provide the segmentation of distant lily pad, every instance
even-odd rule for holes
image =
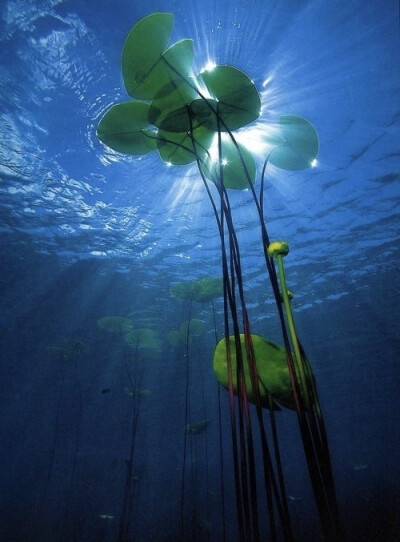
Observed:
[[[156,334],[152,329],[144,328],[138,329],[133,329],[128,332],[125,337],[125,341],[131,346],[134,347],[158,350],[160,347],[160,342]]]
[[[195,300],[201,302],[206,302],[223,295],[223,290],[222,279],[211,277],[193,281],[182,282],[173,286],[170,290],[171,295],[177,298],[188,300]]]
[[[48,346],[47,349],[48,353],[54,355],[63,359],[67,361],[74,358],[78,355],[84,352],[87,348],[86,344],[81,341],[81,340],[73,338],[67,338],[60,344],[56,346]]]
[[[167,335],[168,342],[173,346],[181,346],[185,344],[186,344],[186,336],[179,330],[171,330]]]
[[[125,333],[131,330],[133,326],[131,319],[125,317],[117,316],[107,316],[101,318],[97,320],[97,324],[99,328],[112,332],[123,332]]]
[[[180,329],[181,333],[185,335],[186,337],[187,335],[194,336],[199,336],[203,334],[205,330],[204,322],[202,320],[195,318],[191,318],[191,319],[181,324]]]

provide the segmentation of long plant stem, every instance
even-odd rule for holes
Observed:
[[[219,177],[214,181],[220,197],[220,215],[209,189],[202,169],[203,163],[196,149],[196,143],[191,126],[192,143],[196,156],[197,164],[213,208],[221,239],[222,269],[224,289],[224,311],[229,399],[230,403],[232,442],[234,453],[234,467],[240,540],[258,540],[257,495],[255,472],[252,463],[253,453],[253,440],[243,368],[243,356],[238,321],[238,307],[236,301],[236,286],[239,293],[239,305],[242,312],[245,344],[261,437],[263,443],[265,480],[272,533],[275,538],[272,495],[277,501],[287,540],[291,540],[290,522],[280,463],[280,456],[275,453],[278,460],[278,477],[280,481],[280,496],[277,491],[274,471],[271,464],[258,395],[258,381],[251,335],[243,292],[239,250],[229,206],[229,200],[224,185],[221,149],[221,129],[227,132],[236,149],[259,215],[264,256],[279,316],[298,419],[311,480],[316,499],[322,526],[326,540],[340,541],[339,534],[337,506],[325,429],[314,385],[307,382],[311,372],[297,338],[287,296],[286,287],[282,288],[287,317],[288,332],[282,307],[278,281],[274,263],[267,253],[269,238],[264,219],[264,179],[269,156],[265,162],[262,170],[260,195],[258,199],[241,150],[233,135],[213,104],[163,56],[164,63],[196,92],[215,116],[218,126]],[[237,418],[234,400],[228,310],[232,319],[235,345],[237,394],[239,398]],[[225,222],[228,234],[228,248],[225,243]],[[236,420],[238,420],[239,438],[236,433]],[[294,358],[291,351],[291,341],[294,349]],[[271,413],[271,424],[276,424]],[[274,448],[278,450],[274,435]],[[249,504],[253,510],[249,516]],[[280,267],[281,281],[283,271]],[[188,106],[189,119],[191,114]]]

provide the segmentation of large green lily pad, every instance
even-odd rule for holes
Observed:
[[[175,81],[171,81],[157,93],[150,105],[149,118],[150,122],[159,128],[167,131],[176,132],[188,131],[194,126],[198,125],[193,118],[192,122],[189,116],[189,105],[197,97],[197,93],[195,89],[196,79],[190,76],[187,80]]]
[[[159,130],[157,144],[161,159],[165,162],[174,165],[185,165],[194,162],[198,157],[201,162],[205,158],[208,148],[216,134],[201,126],[199,126],[190,133],[186,131],[178,133]]]
[[[319,142],[317,132],[310,122],[300,117],[291,115],[282,115],[279,119],[282,134],[284,141],[274,149],[271,152],[269,159],[270,163],[282,169],[295,170],[299,170],[309,168],[318,155],[319,149]]]
[[[201,77],[204,83],[213,99],[208,104],[203,101],[198,100],[192,107],[207,128],[217,131],[218,127],[217,114],[220,120],[219,127],[220,131],[234,130],[244,126],[254,121],[259,117],[261,109],[261,102],[259,94],[254,84],[248,76],[243,72],[232,66],[218,65],[213,70],[202,72]],[[217,116],[215,113],[216,108]]]
[[[143,155],[155,149],[157,145],[157,133],[149,129],[149,104],[142,102],[135,102],[131,101],[112,106],[105,114],[98,125],[97,134],[101,141],[116,151],[127,154],[138,155]]]
[[[170,13],[154,13],[143,18],[132,28],[127,37],[124,46],[122,56],[122,70],[125,86],[129,96],[145,99],[153,98],[151,86],[150,87],[150,96],[146,83],[147,78],[159,61],[160,57],[167,47],[171,36],[174,22],[174,16]]]
[[[222,169],[223,183],[226,188],[241,190],[250,188],[250,183],[254,184],[256,176],[256,164],[253,156],[241,143],[234,144],[231,139],[224,139],[221,144],[221,154],[220,159],[214,160],[213,156],[208,156],[202,169],[205,177],[217,184],[220,182],[220,162],[222,165]]]
[[[173,15],[168,13],[155,13],[144,18],[135,25],[129,34],[125,42],[122,57],[122,72],[125,86],[129,94],[133,97],[141,99],[153,99],[165,86],[174,81],[181,82],[183,77],[188,76],[193,62],[193,42],[189,38],[179,41],[166,50],[171,34],[173,25]]]
[[[252,334],[251,337],[256,359],[256,366],[259,382],[259,392],[262,406],[268,408],[270,403],[269,396],[280,405],[291,409],[295,408],[294,400],[289,372],[286,359],[286,352],[284,348],[274,343],[269,341],[258,335]],[[228,388],[228,378],[226,344],[226,339],[222,339],[217,345],[214,352],[213,361],[213,368],[218,380],[223,387]],[[251,383],[250,375],[250,371],[247,359],[245,344],[245,336],[241,333],[240,338],[243,355],[243,367],[247,393],[249,400],[254,402],[254,396]],[[231,356],[233,389],[237,394],[237,364],[236,359],[235,336],[229,337]]]

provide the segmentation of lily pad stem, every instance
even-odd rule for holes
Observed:
[[[287,255],[289,251],[288,243],[284,242],[274,242],[269,245],[268,250],[269,255],[277,260],[278,272],[281,289],[281,295],[285,309],[288,327],[294,352],[294,358],[296,371],[302,398],[303,397],[305,409],[309,411],[311,404],[311,402],[307,387],[307,381],[299,343],[297,335],[287,287],[283,259],[283,257]]]

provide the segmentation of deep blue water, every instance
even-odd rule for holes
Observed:
[[[140,18],[158,10],[172,12],[175,18],[173,40],[194,39],[196,72],[209,61],[237,66],[253,79],[262,97],[263,113],[242,138],[257,152],[256,141],[284,113],[307,118],[319,131],[320,149],[317,167],[297,172],[268,167],[264,200],[267,226],[272,239],[287,239],[291,250],[285,262],[297,328],[315,374],[327,428],[340,511],[348,542],[391,542],[398,539],[400,433],[399,428],[399,212],[400,120],[399,5],[395,0],[232,0],[228,1],[160,0],[1,0],[0,23],[0,282],[1,422],[0,539],[9,542],[117,541],[129,466],[133,502],[127,539],[135,542],[181,540],[183,522],[185,540],[219,542],[223,540],[218,388],[211,364],[216,337],[223,337],[223,305],[221,297],[212,304],[177,300],[169,292],[176,283],[221,275],[220,239],[204,187],[194,166],[167,167],[154,152],[136,159],[112,152],[96,138],[96,126],[110,105],[127,99],[120,71],[121,50],[127,33]],[[259,225],[249,191],[229,191],[242,252],[245,292],[253,331],[279,343],[281,338],[261,251]],[[322,540],[293,411],[277,412],[283,463],[296,542]],[[224,493],[227,541],[237,541],[227,393],[221,389]],[[152,329],[158,346],[136,350],[125,343],[122,335],[101,329],[96,322],[106,316],[130,317],[134,327]],[[188,350],[171,346],[167,335],[191,317],[203,320],[206,333],[194,338]],[[185,422],[211,421],[203,432],[185,435]],[[143,390],[133,398],[125,389]]]

